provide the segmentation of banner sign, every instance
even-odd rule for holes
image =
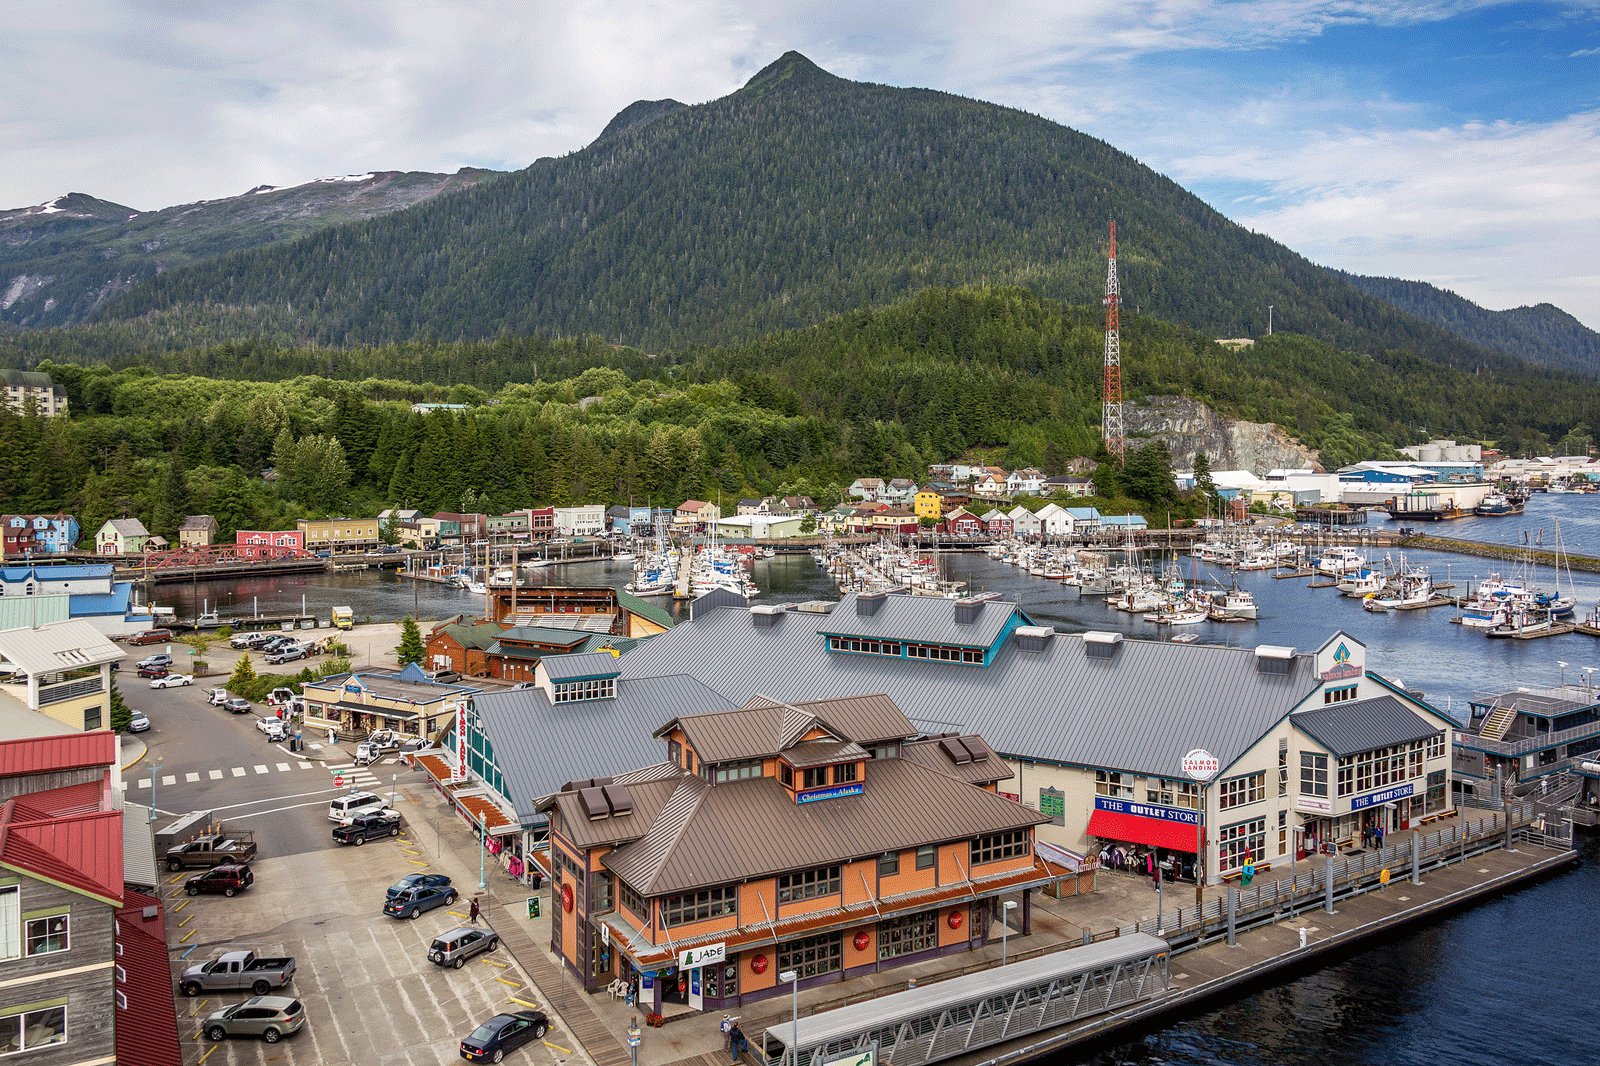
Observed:
[[[1382,805],[1395,800],[1411,797],[1416,792],[1413,784],[1408,783],[1403,785],[1393,787],[1382,791],[1354,797],[1351,802],[1351,811],[1360,810],[1370,807]]]
[[[1160,805],[1106,797],[1095,797],[1095,809],[1122,814],[1126,814],[1195,826],[1200,824],[1199,812],[1195,810],[1169,807]]]
[[[678,954],[678,964],[680,969],[686,970],[695,969],[703,966],[723,963],[726,959],[726,942],[720,942],[701,947],[682,950]]]
[[[809,803],[862,794],[863,790],[863,783],[857,782],[824,788],[820,788],[801,792],[795,796],[798,803]]]

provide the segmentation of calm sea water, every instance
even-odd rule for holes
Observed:
[[[1594,934],[1600,909],[1600,845],[1590,836],[1581,867],[1349,956],[1327,967],[1238,998],[1082,1060],[1099,1066],[1341,1064],[1501,1066],[1506,1063],[1573,1064],[1600,1062],[1600,1037],[1592,1015],[1600,989],[1600,947]],[[1312,650],[1341,628],[1367,644],[1373,669],[1420,690],[1458,716],[1474,692],[1518,684],[1546,685],[1584,679],[1583,667],[1600,667],[1600,640],[1577,634],[1532,641],[1491,640],[1449,622],[1451,608],[1375,615],[1336,593],[1257,573],[1238,576],[1260,603],[1259,623],[1192,626],[1202,640],[1248,646],[1266,642]],[[164,589],[161,598],[186,614],[204,598],[224,610],[282,611],[306,606],[319,614],[335,604],[353,605],[358,617],[392,618],[416,607],[425,619],[472,611],[478,601],[468,594],[371,571],[296,579],[275,578]],[[948,557],[947,575],[1020,603],[1033,618],[1073,629],[1112,628],[1155,638],[1167,633],[1075,592],[976,555]],[[1443,527],[1443,534],[1501,544],[1553,543],[1557,519],[1568,550],[1600,557],[1600,497],[1540,496],[1517,518],[1463,520]],[[753,575],[765,601],[834,597],[833,589],[807,556],[758,561]],[[1513,565],[1449,554],[1412,552],[1406,559],[1460,585]],[[601,563],[552,568],[546,575],[551,584],[624,584],[630,576],[627,564]],[[1582,614],[1600,600],[1600,574],[1573,574]],[[1547,568],[1536,577],[1548,586],[1555,580]]]

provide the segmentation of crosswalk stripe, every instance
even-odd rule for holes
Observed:
[[[276,763],[276,769],[281,772],[292,770],[289,764],[285,762]]]
[[[171,786],[176,784],[176,775],[163,775],[161,782],[163,786]]]
[[[208,773],[209,778],[214,781],[222,779],[224,775],[222,770],[218,769],[210,769]]]
[[[356,765],[352,762],[348,762],[344,763],[330,763],[326,764],[330,769],[339,770],[351,769]]]
[[[199,776],[198,772],[185,772],[185,779],[186,783],[195,783],[199,781]]]
[[[151,779],[147,778],[139,780],[137,787],[143,789],[151,787]]]
[[[302,761],[298,764],[300,769],[311,769],[312,765],[310,762]]]
[[[231,775],[236,778],[246,776],[246,772],[243,767],[236,767],[231,768]]]
[[[255,774],[266,774],[270,772],[270,768],[264,764],[258,764],[253,767]]]

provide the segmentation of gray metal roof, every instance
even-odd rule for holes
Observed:
[[[955,602],[941,598],[896,594],[883,595],[874,613],[866,616],[858,612],[868,603],[858,593],[846,594],[834,612],[814,622],[814,632],[925,643],[988,648],[992,644],[1014,612],[1019,611],[1016,604],[996,600],[978,602],[975,620],[966,624],[957,624]],[[779,626],[788,626],[802,619],[791,617],[783,620]]]
[[[542,690],[536,688],[477,694],[474,706],[519,817],[526,823],[536,818],[536,801],[574,779],[620,774],[661,760],[666,749],[652,734],[670,709],[690,713],[732,708],[730,702],[691,676],[661,676],[618,681],[615,697],[551,704]]]
[[[586,652],[547,657],[541,660],[541,665],[548,680],[555,683],[573,680],[616,676],[619,672],[619,659],[608,652]]]
[[[125,652],[87,620],[71,619],[34,628],[0,631],[0,659],[15,664],[22,673],[30,675],[48,675],[118,661],[125,657]]]
[[[1430,738],[1441,732],[1439,723],[1408,707],[1392,695],[1340,704],[1298,713],[1292,716],[1292,723],[1323,746],[1333,755],[1343,757]]]
[[[855,611],[848,599],[827,619],[790,610],[771,626],[755,626],[748,608],[720,608],[703,612],[629,651],[620,662],[625,678],[688,674],[739,703],[759,695],[792,702],[827,694],[883,692],[926,732],[978,732],[997,751],[1011,756],[1178,778],[1184,753],[1197,746],[1208,748],[1227,767],[1318,686],[1311,654],[1295,654],[1283,675],[1259,671],[1254,650],[1124,639],[1109,659],[1090,659],[1081,636],[1061,634],[1045,641],[1043,651],[1022,651],[1009,639],[988,667],[827,652],[818,625]],[[894,611],[949,613],[950,600],[893,595]],[[1011,605],[990,601],[980,618],[1005,620]]]
[[[1088,945],[1055,952],[907,990],[801,1018],[797,1029],[791,1021],[765,1028],[766,1037],[788,1048],[795,1041],[803,1051],[867,1031],[893,1026],[946,1008],[958,1007],[980,998],[1004,995],[1057,978],[1149,956],[1169,950],[1166,942],[1148,934],[1138,933]]]

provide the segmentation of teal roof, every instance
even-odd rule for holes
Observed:
[[[620,607],[647,620],[668,628],[675,624],[672,616],[666,611],[643,599],[619,590],[616,594],[617,602]]]

